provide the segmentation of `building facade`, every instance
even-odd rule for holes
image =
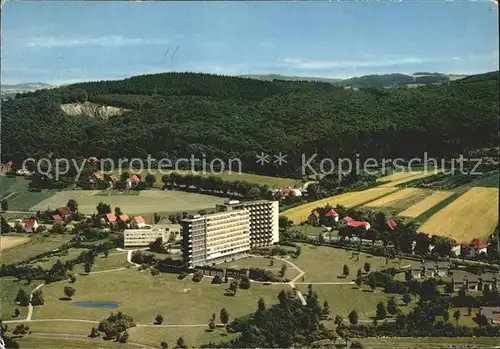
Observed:
[[[147,246],[158,238],[161,237],[165,243],[167,239],[166,229],[126,229],[124,232],[124,247],[134,247]]]
[[[245,209],[233,209],[225,211],[220,211],[212,214],[204,215],[191,215],[181,221],[182,230],[182,252],[185,265],[191,268],[197,266],[210,265],[223,262],[239,256],[250,250],[250,220],[249,211]]]
[[[226,211],[232,209],[244,209],[248,210],[250,217],[250,240],[251,248],[256,248],[269,246],[275,243],[279,242],[279,202],[275,201],[261,200],[244,202],[240,202],[236,200],[231,200],[222,205],[217,205],[217,211]]]

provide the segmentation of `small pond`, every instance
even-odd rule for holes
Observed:
[[[117,308],[119,307],[119,303],[114,302],[102,301],[85,301],[81,302],[73,302],[72,305],[77,307],[90,308]]]

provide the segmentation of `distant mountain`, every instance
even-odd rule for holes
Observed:
[[[37,90],[56,87],[52,85],[44,83],[38,82],[32,82],[34,83],[12,84],[13,85],[3,84],[1,86],[1,94],[2,98],[13,97],[18,93],[33,92]]]
[[[304,81],[323,82],[342,87],[351,88],[388,88],[406,86],[411,87],[429,84],[440,84],[467,77],[463,75],[423,72],[417,72],[411,75],[394,73],[396,74],[368,75],[344,79],[312,77],[287,76],[274,74],[258,75],[241,75],[243,77],[267,81],[279,80],[294,81]]]

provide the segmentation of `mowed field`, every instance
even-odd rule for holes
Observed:
[[[429,196],[425,198],[421,201],[412,206],[411,206],[404,211],[399,214],[399,216],[414,218],[418,217],[425,212],[441,202],[449,197],[455,193],[448,191],[436,191]]]
[[[383,207],[389,208],[397,210],[403,210],[419,202],[425,198],[433,193],[431,190],[412,188],[404,188],[393,193],[368,203],[365,206],[376,208]]]
[[[50,191],[45,189],[40,192],[33,192],[29,191],[29,186],[30,180],[20,176],[12,177],[0,176],[0,199],[6,199],[8,202],[8,209],[14,211],[27,211],[34,205],[54,195],[55,191]]]
[[[457,199],[436,213],[421,226],[419,230],[426,233],[451,237],[460,242],[467,243],[474,238],[479,238],[486,239],[494,230],[498,222],[499,188],[486,188],[474,187],[466,192]]]
[[[352,192],[330,197],[312,202],[292,208],[281,213],[281,215],[285,216],[296,224],[306,220],[312,210],[318,207],[322,207],[328,204],[332,206],[341,205],[348,207],[352,207],[361,205],[374,200],[398,190],[398,188],[388,187],[377,187],[362,191]]]
[[[377,181],[382,182],[388,182],[381,184],[381,187],[392,187],[411,181],[424,178],[433,175],[437,173],[437,171],[410,171],[406,172],[401,172],[397,173],[384,177],[379,178]]]
[[[179,191],[165,191],[152,189],[141,191],[136,195],[120,195],[102,196],[100,191],[96,190],[62,191],[32,207],[32,210],[44,210],[48,208],[53,209],[63,206],[71,199],[77,200],[79,211],[85,214],[91,214],[96,212],[96,207],[101,201],[110,204],[113,208],[120,207],[122,211],[127,214],[137,214],[159,212],[180,212],[184,211],[191,212],[214,207],[217,204],[224,203],[224,198],[194,193],[190,193]]]
[[[174,172],[184,175],[189,174],[194,174],[207,177],[212,176],[218,177],[226,181],[243,181],[260,185],[266,185],[272,188],[280,188],[293,187],[297,188],[302,186],[302,182],[296,179],[266,176],[254,174],[233,172],[226,171],[219,173],[209,173],[208,168],[206,173],[199,171],[180,171],[182,170],[175,171],[152,171],[156,178],[156,186],[161,188],[162,182],[162,175]],[[131,172],[140,175],[143,179],[147,175],[148,171],[131,171]],[[117,172],[115,175],[119,175]]]
[[[28,237],[8,236],[0,236],[0,251],[3,251],[25,243],[30,240],[29,239]]]

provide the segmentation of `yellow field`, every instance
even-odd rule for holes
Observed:
[[[398,215],[401,216],[415,218],[419,216],[423,213],[436,205],[447,198],[454,194],[453,192],[449,191],[437,191],[423,200],[412,206],[407,209]]]
[[[372,207],[382,207],[384,206],[389,207],[393,207],[399,201],[408,197],[417,196],[420,194],[424,194],[428,191],[422,189],[412,188],[405,188],[391,194],[375,200],[366,204],[365,206]]]
[[[8,249],[27,242],[30,239],[27,237],[5,236],[0,236],[0,251],[6,250]]]
[[[397,173],[389,176],[383,177],[378,179],[378,181],[386,181],[392,177],[391,181],[387,183],[382,184],[381,187],[393,187],[413,180],[420,179],[433,175],[437,173],[437,171],[426,171],[428,172],[420,171],[412,171],[414,172],[409,172]]]
[[[398,190],[398,188],[386,187],[378,187],[356,192],[352,192],[339,195],[308,203],[304,205],[298,206],[285,211],[281,215],[285,216],[294,222],[294,224],[298,224],[303,221],[305,221],[313,209],[325,206],[329,203],[331,206],[342,205],[348,207],[356,206],[378,198],[382,196]]]
[[[499,220],[498,210],[499,198],[498,200],[499,188],[486,188],[474,187],[462,195],[457,199],[436,213],[420,227],[419,231],[431,234],[451,237],[462,243],[468,243],[474,238],[486,239],[494,230]]]

